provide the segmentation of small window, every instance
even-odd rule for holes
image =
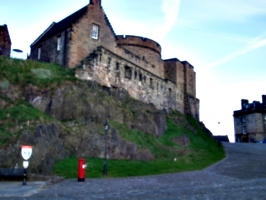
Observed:
[[[153,88],[153,80],[154,79],[150,78],[150,87]]]
[[[132,75],[132,69],[130,67],[126,66],[125,67],[125,78],[131,79]]]
[[[142,81],[142,75],[143,74],[139,73],[139,81]]]
[[[135,79],[137,79],[137,73],[136,69],[134,73]]]
[[[57,39],[57,51],[60,51],[61,49],[61,39],[60,35]]]
[[[116,62],[116,70],[119,70],[120,67],[119,64],[120,66],[119,62]]]
[[[38,48],[38,60],[40,60],[41,56],[41,48]]]
[[[97,40],[99,35],[99,26],[94,24],[92,26],[92,38]]]
[[[111,57],[108,57],[108,62],[107,66],[110,67],[111,61]]]
[[[241,117],[241,122],[244,123],[246,122],[246,118],[245,117]]]
[[[170,88],[168,89],[169,95],[170,97],[172,94],[172,89]]]
[[[243,126],[243,130],[242,128],[243,134],[246,134],[247,133],[246,126]]]

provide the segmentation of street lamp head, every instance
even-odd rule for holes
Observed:
[[[106,122],[104,124],[105,131],[107,131],[109,129],[109,125],[107,119]]]

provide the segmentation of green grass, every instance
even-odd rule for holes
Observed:
[[[111,126],[116,128],[123,139],[131,142],[137,145],[140,150],[149,150],[155,158],[151,161],[121,160],[108,160],[108,177],[119,177],[138,176],[177,172],[202,169],[220,160],[224,157],[224,152],[223,148],[219,148],[217,144],[213,139],[206,135],[197,121],[191,117],[183,115],[177,112],[175,112],[167,117],[167,129],[162,137],[158,138],[148,134],[135,130],[129,129],[126,125],[118,123],[114,121],[110,122]],[[74,76],[74,71],[70,69],[65,69],[60,66],[28,60],[11,59],[0,55],[0,90],[7,91],[12,87],[18,87],[17,90],[22,90],[26,86],[31,85],[50,90],[67,81],[78,83],[78,80]],[[22,131],[29,129],[34,129],[36,124],[53,122],[56,121],[62,125],[65,122],[59,122],[51,117],[36,109],[26,101],[11,99],[5,96],[0,96],[0,105],[2,106],[0,110],[0,146],[6,145],[17,140]],[[64,160],[56,161],[54,168],[54,173],[69,178],[77,178],[77,158],[72,156]],[[88,165],[86,172],[86,177],[94,178],[103,176],[103,159],[97,158],[85,158]],[[142,106],[137,104],[134,99],[129,98],[124,100],[125,108],[131,115],[134,120],[137,115],[133,106]],[[190,141],[189,146],[185,146],[179,145],[173,141],[173,138],[187,136]],[[109,96],[102,96],[99,100],[112,97]],[[175,157],[178,160],[174,161]]]
[[[0,96],[0,100],[4,101],[6,106],[5,108],[0,110],[0,145],[3,145],[10,140],[19,136],[21,132],[25,129],[29,129],[33,127],[36,123],[51,121],[52,118],[34,107],[26,101],[20,100],[13,101],[9,98]]]
[[[26,86],[31,85],[36,86],[40,88],[55,88],[66,81],[78,82],[79,81],[75,78],[73,70],[64,68],[60,65],[37,62],[38,61],[26,60],[12,59],[4,56],[0,56],[0,90],[7,91],[12,87],[18,87],[14,90],[23,91]],[[4,145],[4,144],[20,135],[21,131],[26,128],[29,129],[34,126],[33,124],[46,122],[51,121],[51,117],[36,109],[30,104],[26,101],[20,99],[12,100],[5,96],[0,96],[0,102],[2,107],[0,107],[0,145]]]
[[[60,85],[64,81],[68,80],[72,81],[77,80],[74,76],[74,72],[72,69],[64,68],[61,65],[43,63],[35,61],[29,60],[22,60],[7,58],[9,57],[0,56],[0,87],[3,89],[8,89],[9,83],[14,84],[19,84],[23,86],[30,84],[35,85],[39,87],[46,87],[52,84]]]
[[[115,122],[111,122],[111,125],[117,128],[123,138],[136,144],[143,149],[149,149],[155,157],[155,159],[151,161],[119,160],[108,160],[108,177],[119,177],[140,176],[179,172],[183,171],[200,170],[224,158],[225,154],[223,148],[218,146],[215,141],[204,133],[197,121],[192,118],[188,120],[196,129],[197,133],[190,131],[185,127],[179,126],[170,119],[167,120],[167,124],[168,128],[163,136],[159,138],[156,138],[151,135],[142,133],[142,132],[126,128],[126,126]],[[77,169],[78,165],[77,158],[72,156],[72,157],[56,162],[54,169],[54,173],[68,178],[77,178]],[[104,160],[99,158],[85,158],[88,165],[86,169],[86,178],[98,178],[103,177],[103,164]],[[183,136],[185,133],[190,140],[190,144],[188,147],[180,146],[172,141],[173,137]],[[174,162],[174,158],[178,159]]]

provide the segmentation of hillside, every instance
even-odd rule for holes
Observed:
[[[93,81],[82,81],[75,78],[73,70],[65,69],[58,65],[52,65],[28,60],[26,61],[0,57],[0,167],[14,167],[17,163],[21,168],[22,160],[20,153],[21,145],[33,145],[33,154],[30,160],[29,171],[33,173],[50,174],[54,171],[61,174],[60,163],[64,165],[65,159],[81,157],[94,158],[104,158],[105,140],[108,148],[107,159],[116,160],[130,160],[132,164],[137,161],[140,165],[152,163],[152,166],[157,166],[156,170],[142,173],[147,174],[161,173],[199,169],[218,161],[224,157],[223,149],[218,146],[204,126],[191,117],[183,115],[177,112],[167,113],[161,110],[156,110],[153,104],[146,104],[132,99],[125,90],[105,88]],[[110,126],[106,139],[103,124],[107,119]],[[127,175],[117,175],[112,176],[125,176]]]

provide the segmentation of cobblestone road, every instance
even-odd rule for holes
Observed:
[[[236,144],[224,143],[227,153],[227,158],[219,163],[200,171],[189,172],[142,177],[128,178],[88,179],[84,182],[79,182],[75,179],[67,180],[54,185],[48,186],[36,194],[29,197],[24,197],[24,199],[58,199],[62,200],[71,199],[139,199],[143,200],[148,199],[158,200],[185,199],[266,199],[266,162],[265,158],[266,152],[266,144]],[[19,197],[6,198],[9,199],[15,199]]]

